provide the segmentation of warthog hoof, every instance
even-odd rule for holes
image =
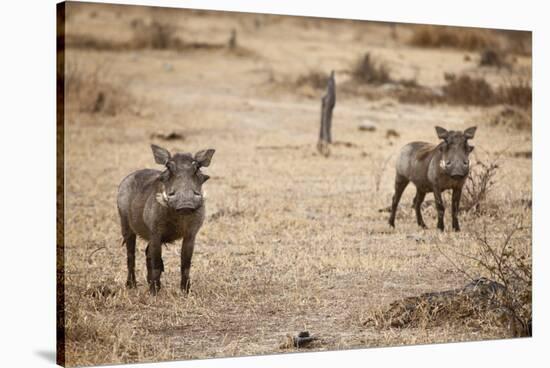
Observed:
[[[161,284],[160,280],[156,280],[149,283],[149,290],[151,295],[156,296],[160,290],[161,288]]]
[[[186,280],[188,281],[182,281],[180,284],[181,291],[186,294],[188,294],[190,290],[190,280]]]

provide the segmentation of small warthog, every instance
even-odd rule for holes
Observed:
[[[473,146],[468,145],[468,140],[474,138],[476,127],[467,128],[464,132],[456,131],[448,131],[440,127],[435,127],[438,137],[443,140],[440,144],[436,146],[426,142],[413,142],[406,145],[401,149],[396,166],[395,193],[393,197],[389,224],[394,228],[397,207],[403,192],[409,182],[413,182],[418,190],[414,199],[414,206],[418,225],[424,228],[426,227],[421,214],[421,205],[424,200],[426,193],[433,191],[438,215],[437,229],[444,230],[444,215],[445,209],[441,193],[448,189],[452,189],[452,226],[455,231],[459,231],[458,212],[462,189],[469,171],[469,155],[473,150]]]
[[[201,172],[200,167],[209,166],[215,149],[208,149],[197,152],[194,156],[188,153],[178,153],[173,156],[165,149],[152,144],[152,149],[156,163],[166,166],[164,171],[145,169],[134,172],[126,177],[119,186],[117,201],[123,239],[127,249],[127,265],[128,269],[127,286],[133,289],[136,285],[135,264],[136,234],[148,241],[146,252],[147,279],[151,293],[155,296],[161,287],[160,278],[164,268],[162,258],[162,244],[182,239],[181,260],[181,289],[188,293],[190,285],[189,273],[196,234],[203,223],[205,214],[202,184],[208,180],[209,176]]]

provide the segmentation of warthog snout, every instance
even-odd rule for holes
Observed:
[[[177,193],[170,195],[169,193],[168,198],[169,206],[181,214],[187,214],[191,213],[200,208],[203,204],[203,197],[201,193],[195,190],[188,190]]]
[[[463,179],[468,175],[469,171],[469,160],[455,159],[457,160],[448,160],[443,163],[442,167],[446,173],[454,179]]]

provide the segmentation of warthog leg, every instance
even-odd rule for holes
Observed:
[[[136,288],[135,263],[136,237],[136,234],[130,234],[123,239],[126,245],[127,253],[127,264],[128,272],[126,286],[129,288]]]
[[[436,207],[438,214],[437,228],[442,231],[444,231],[444,218],[445,208],[442,197],[440,189],[438,187],[434,187],[433,191],[436,204]]]
[[[423,220],[421,210],[421,206],[425,198],[426,194],[426,193],[421,191],[417,189],[417,191],[416,195],[414,199],[414,206],[418,225],[423,228],[427,228]]]
[[[458,231],[460,231],[460,228],[458,218],[459,206],[461,197],[462,189],[462,188],[458,189],[454,189],[452,195],[452,222],[453,230]]]
[[[127,253],[127,267],[128,273],[126,285],[129,288],[136,288],[135,265],[136,235],[131,229],[128,223],[127,217],[120,213],[121,227],[121,231],[123,239],[121,243],[126,245]]]
[[[189,278],[191,262],[194,248],[195,236],[191,236],[189,237],[185,237],[182,242],[181,257],[181,280],[180,287],[183,292],[188,293],[190,288],[190,276]]]
[[[149,284],[150,291],[152,295],[156,295],[161,288],[161,284],[160,279],[162,271],[164,270],[162,258],[162,243],[156,239],[152,239],[149,243],[146,249],[147,271],[147,280]]]
[[[407,178],[398,174],[397,173],[395,181],[395,192],[392,201],[391,215],[390,216],[389,223],[391,227],[395,227],[395,223],[396,211],[402,194],[409,182]]]

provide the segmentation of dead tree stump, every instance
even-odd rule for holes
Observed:
[[[326,94],[322,97],[320,133],[317,148],[320,153],[326,157],[330,155],[329,144],[332,143],[331,133],[332,115],[336,100],[334,71],[332,71],[328,80]]]

